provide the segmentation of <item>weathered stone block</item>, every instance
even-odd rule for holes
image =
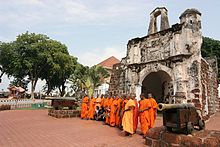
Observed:
[[[153,142],[151,138],[146,137],[145,141],[146,145],[151,146]]]
[[[219,142],[218,138],[216,138],[212,137],[214,138],[208,138],[204,140],[204,144],[202,144],[206,147],[219,147],[220,146],[220,142]]]
[[[163,140],[168,143],[171,144],[169,143],[178,144],[180,142],[181,138],[179,135],[172,133],[170,133],[166,132],[162,134],[162,140]]]
[[[193,147],[191,146],[196,147],[200,147],[202,143],[202,140],[201,139],[196,137],[197,136],[192,136],[194,137],[190,136],[182,135],[181,138],[181,143],[180,141],[181,146],[189,147]]]
[[[162,140],[160,142],[160,147],[169,147],[169,143],[166,142]]]
[[[162,132],[165,131],[165,127],[161,126],[163,127],[156,127],[152,129],[149,130],[147,134],[147,137],[149,137],[153,139],[159,139],[160,137]]]

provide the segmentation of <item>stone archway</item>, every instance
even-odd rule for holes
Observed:
[[[159,63],[150,63],[152,64],[147,64],[141,71],[138,76],[139,76],[139,81],[136,87],[136,95],[138,95],[142,93],[143,91],[146,95],[149,92],[154,94],[157,101],[158,102],[164,102],[171,103],[172,101],[172,100],[171,96],[174,95],[175,91],[174,78],[175,77],[173,72],[172,69],[166,66]],[[157,91],[151,90],[154,84],[161,88]],[[159,94],[156,93],[160,92],[159,93]],[[156,79],[154,80],[151,79]]]
[[[172,79],[169,74],[164,71],[160,70],[156,72],[152,72],[147,75],[142,82],[142,87],[141,91],[146,95],[149,93],[152,93],[157,102],[159,103],[163,102],[164,104],[165,102],[170,103],[170,96],[173,95],[173,88]]]

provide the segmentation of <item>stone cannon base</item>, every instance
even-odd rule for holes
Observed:
[[[80,115],[80,110],[61,110],[49,109],[48,111],[48,115],[53,117],[60,118],[64,118],[79,117]]]
[[[207,147],[218,147],[220,144],[220,131],[212,131],[208,130],[196,131],[191,134],[193,135],[176,134],[165,131],[165,127],[155,127],[157,128],[150,129],[147,135],[146,140],[146,145],[150,146],[151,147],[183,147],[181,146],[188,147],[202,147],[200,146]]]

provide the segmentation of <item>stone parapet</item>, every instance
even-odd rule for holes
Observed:
[[[151,147],[219,147],[220,143],[220,131],[206,130],[200,131],[196,131],[191,134],[193,135],[187,135],[171,133],[166,131],[165,127],[155,127],[157,128],[150,129],[147,135],[145,143],[147,145]]]
[[[53,117],[60,118],[64,118],[79,117],[80,115],[80,110],[61,110],[49,109],[48,111],[48,115]]]

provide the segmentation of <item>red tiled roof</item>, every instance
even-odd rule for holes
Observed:
[[[120,63],[120,61],[116,58],[113,56],[112,56],[107,59],[103,61],[96,65],[102,66],[106,68],[108,68],[112,69],[113,65],[117,63]]]

